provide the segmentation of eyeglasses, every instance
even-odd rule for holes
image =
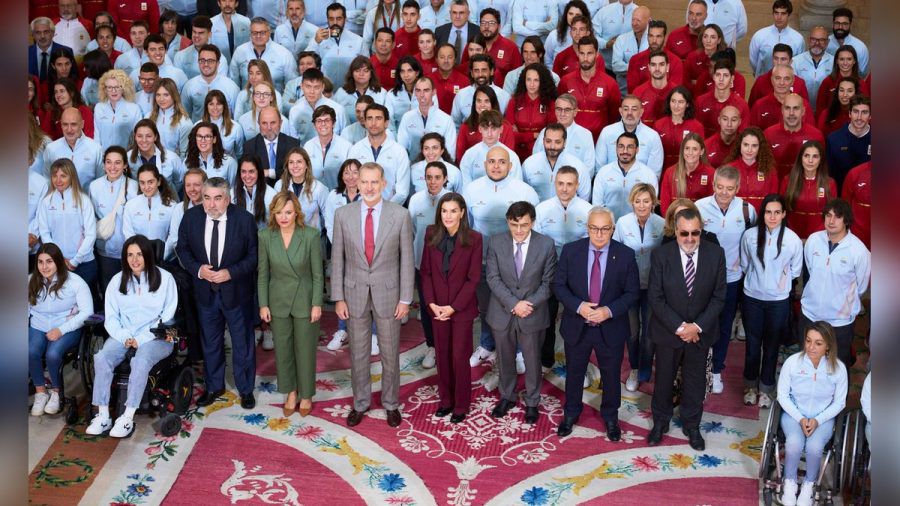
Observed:
[[[488,20],[486,21],[482,21],[480,22],[480,26],[494,26],[498,25],[498,21]]]
[[[196,140],[201,141],[210,141],[215,137],[212,135],[196,135]]]
[[[555,111],[557,112],[570,113],[574,112],[577,109],[573,108],[555,107]]]
[[[315,125],[316,124],[323,124],[332,123],[333,121],[331,118],[326,116],[327,117],[321,117],[314,120]]]
[[[606,234],[611,233],[614,227],[612,225],[608,225],[603,227],[599,227],[588,225],[588,229],[590,233],[595,234],[601,233],[605,235]]]
[[[124,88],[121,86],[104,86],[104,88],[108,91],[120,91]]]
[[[272,97],[272,93],[268,92],[254,92],[252,97],[259,98],[270,98]]]
[[[827,43],[828,39],[826,38],[816,38],[810,37],[810,39],[809,39],[811,43]]]
[[[702,234],[700,230],[695,230],[693,231],[679,231],[678,234],[681,237],[685,238],[689,236],[694,237],[698,237]]]
[[[199,60],[198,58],[198,63],[202,65],[213,64],[217,62],[217,60],[215,59],[208,59],[200,58]]]
[[[268,30],[263,30],[265,31],[252,31],[250,32],[252,36],[257,37],[264,36],[268,36],[269,32]]]

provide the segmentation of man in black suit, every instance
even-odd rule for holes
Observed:
[[[564,309],[559,329],[564,341],[566,361],[566,397],[564,417],[557,430],[559,437],[569,436],[582,410],[583,380],[592,350],[596,354],[603,388],[600,413],[607,427],[607,436],[610,441],[620,441],[621,430],[618,424],[618,411],[621,401],[621,368],[626,340],[630,333],[629,308],[639,300],[640,282],[634,251],[621,243],[612,239],[614,228],[614,214],[605,207],[595,206],[588,213],[588,237],[571,242],[563,246],[553,285],[554,293]]]
[[[648,332],[656,346],[656,374],[652,402],[653,426],[648,437],[648,445],[657,446],[668,429],[673,412],[672,395],[675,374],[680,363],[682,368],[683,388],[680,407],[682,429],[693,449],[703,451],[706,445],[699,431],[706,386],[706,361],[709,348],[718,338],[719,317],[723,308],[726,294],[725,256],[722,247],[701,239],[703,220],[696,209],[684,209],[675,214],[676,241],[661,245],[652,251],[648,293],[651,315]]]
[[[277,109],[271,106],[261,109],[258,118],[259,134],[245,142],[243,149],[243,154],[255,155],[260,159],[269,185],[274,185],[276,181],[280,179],[284,166],[286,154],[291,148],[301,146],[297,138],[281,133],[282,121],[281,115]]]
[[[48,79],[51,63],[50,58],[53,51],[61,49],[67,53],[74,59],[73,53],[72,49],[67,46],[53,42],[55,31],[55,26],[51,19],[44,17],[38,17],[33,20],[30,26],[34,43],[28,47],[28,73],[38,78],[40,82],[44,82]]]
[[[456,49],[456,63],[459,64],[461,60],[463,51],[468,43],[471,41],[480,33],[479,26],[468,21],[470,13],[468,2],[465,0],[452,0],[450,7],[450,14],[451,22],[437,27],[435,30],[436,48],[446,43],[453,45]]]
[[[195,206],[186,212],[180,225],[176,252],[186,271],[194,275],[194,288],[202,331],[205,380],[207,390],[198,401],[198,406],[207,406],[225,393],[225,365],[224,332],[227,323],[231,338],[234,380],[241,398],[241,406],[247,410],[255,407],[254,391],[255,383],[255,341],[253,329],[255,307],[253,298],[257,258],[257,228],[252,214],[230,203],[229,183],[220,177],[212,177],[203,184],[203,206]]]

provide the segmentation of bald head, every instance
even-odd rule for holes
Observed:
[[[487,153],[484,164],[486,173],[489,178],[494,181],[500,181],[506,178],[511,168],[510,157],[509,153],[505,147],[501,146],[494,146]]]
[[[823,55],[826,49],[828,42],[828,31],[822,26],[817,26],[810,29],[809,42],[808,46],[810,54],[817,58]]]
[[[718,120],[720,131],[720,136],[727,138],[733,137],[737,132],[740,126],[741,120],[741,115],[739,109],[730,105],[723,108],[719,115]]]
[[[638,6],[633,12],[631,20],[631,24],[632,30],[636,33],[643,32],[647,27],[650,20],[650,9],[645,6]]]
[[[782,108],[783,126],[790,131],[798,131],[802,125],[802,120],[805,110],[802,97],[795,93],[789,93],[784,99],[782,103]]]
[[[63,135],[68,142],[72,144],[82,135],[84,123],[81,112],[76,108],[69,107],[62,111],[60,118],[60,125]]]
[[[274,140],[278,136],[281,126],[281,116],[278,110],[270,105],[261,109],[258,118],[259,129],[260,133],[265,139]]]

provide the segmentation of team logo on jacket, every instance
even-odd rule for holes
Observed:
[[[459,85],[453,85],[453,93],[456,94],[458,93],[460,89]]]
[[[497,57],[499,59],[503,59],[504,57],[504,50],[498,50]]]
[[[757,181],[762,182],[766,181],[765,180],[765,176],[763,172],[757,172]]]
[[[602,98],[604,94],[604,90],[602,87],[598,87],[596,91],[596,95],[598,98]]]
[[[708,181],[708,176],[704,174],[705,175],[701,175],[700,182],[701,185],[707,185]]]
[[[397,78],[396,77],[396,69],[391,69],[390,72],[390,77],[393,79]]]
[[[824,198],[825,196],[825,188],[823,187],[819,187],[818,190],[818,198]]]
[[[141,11],[147,11],[148,6],[147,2],[141,2],[140,7]]]

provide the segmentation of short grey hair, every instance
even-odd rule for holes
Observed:
[[[608,208],[604,206],[597,205],[592,207],[589,211],[587,217],[589,222],[592,216],[596,214],[602,214],[606,215],[610,218],[610,222],[614,225],[616,221],[614,212]]]
[[[575,107],[577,108],[578,104],[577,98],[573,95],[569,93],[565,93],[558,96],[556,100],[562,100],[569,103]]]
[[[461,5],[467,7],[465,8],[469,8],[469,5],[467,0],[452,0],[450,5]]]
[[[382,179],[386,178],[385,177],[385,172],[383,167],[379,164],[375,162],[365,162],[360,166],[359,171],[360,172],[363,170],[378,170]]]
[[[33,32],[37,26],[41,25],[45,25],[49,26],[51,30],[55,30],[55,25],[52,20],[48,17],[40,16],[31,21],[30,26],[31,31]]]
[[[721,178],[728,180],[736,181],[739,185],[741,177],[739,170],[733,166],[729,165],[724,165],[716,169],[714,176],[714,182]]]
[[[229,194],[231,185],[229,183],[225,178],[221,177],[213,177],[206,180],[203,184],[204,190],[208,188],[221,189],[226,190],[224,191]]]

